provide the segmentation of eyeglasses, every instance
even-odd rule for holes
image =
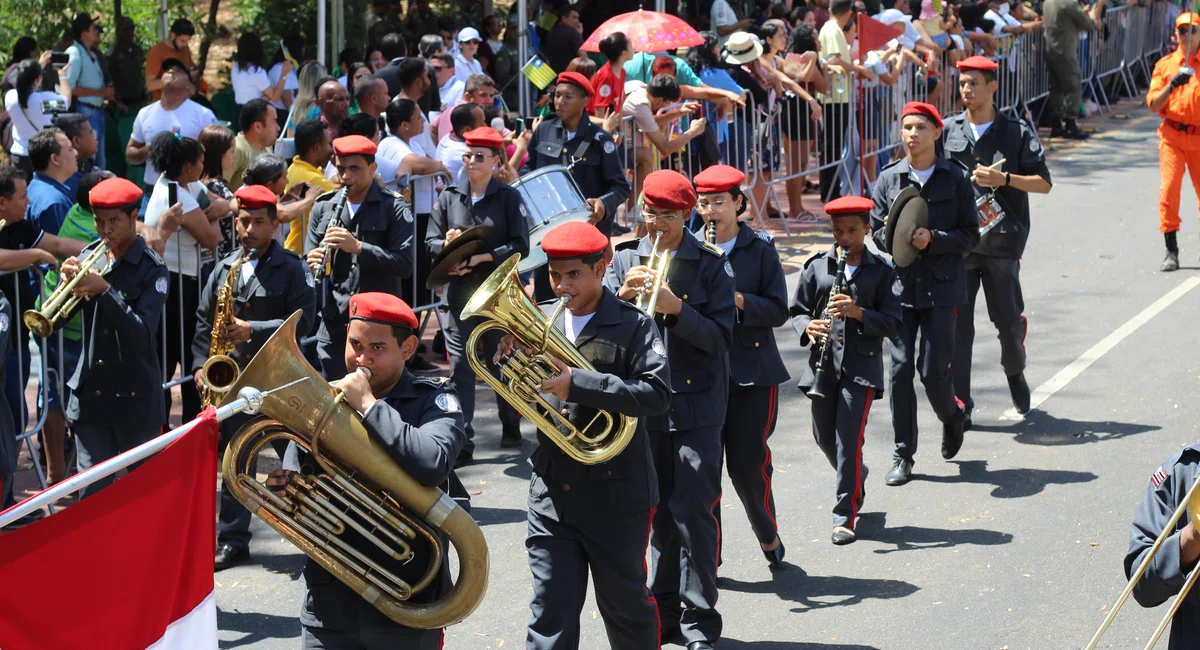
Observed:
[[[461,158],[464,163],[474,162],[477,163],[482,163],[490,157],[490,154],[475,152],[476,153],[467,152],[462,155]]]
[[[446,66],[433,66],[431,65],[430,67],[433,72],[436,73],[440,72],[447,69],[449,68]]]
[[[702,212],[708,212],[720,210],[723,210],[729,202],[723,198],[709,202],[705,201],[699,201],[696,206],[696,210]]]
[[[643,214],[642,212],[643,221],[647,223],[654,223],[658,222],[665,223],[673,223],[681,218],[681,214],[677,212],[656,213],[646,211],[643,207]]]

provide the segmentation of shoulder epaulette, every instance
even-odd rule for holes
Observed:
[[[156,264],[161,265],[166,265],[163,259],[153,248],[147,247],[146,251],[150,257]]]
[[[640,240],[636,239],[631,239],[631,240],[614,245],[614,250],[619,251],[635,249],[638,247]]]
[[[773,236],[769,233],[765,231],[755,231],[755,236],[759,239],[765,242],[769,243],[773,243]]]
[[[413,378],[413,383],[416,384],[426,385],[435,388],[440,387],[448,381],[448,377],[436,377],[438,376],[431,377],[419,376]]]
[[[807,259],[805,261],[802,268],[806,268],[816,260],[821,257],[826,253],[824,251],[820,251],[813,254]]]
[[[399,193],[393,190],[387,188],[383,188],[382,192],[384,195],[394,199],[403,199],[403,196]]]
[[[887,169],[892,167],[907,159],[904,157],[900,157],[893,160],[886,165],[885,165],[883,169]]]
[[[957,166],[961,170],[965,172],[969,175],[971,172],[971,168],[956,158],[952,157],[946,159],[951,163],[951,166]]]
[[[317,202],[328,200],[332,198],[337,194],[338,190],[332,190],[319,195],[315,200]]]
[[[700,244],[701,249],[715,256],[719,257],[723,255],[724,251],[718,246],[707,241],[702,241]]]

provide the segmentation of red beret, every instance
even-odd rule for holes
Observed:
[[[607,247],[610,241],[595,226],[587,222],[580,221],[564,223],[554,228],[544,236],[541,242],[541,246],[549,259],[569,259],[583,257],[602,253]]]
[[[734,167],[722,164],[708,167],[694,177],[696,191],[701,194],[725,192],[739,186],[745,179],[745,174]]]
[[[411,308],[400,298],[391,294],[379,292],[357,293],[350,298],[349,313],[351,321],[355,319],[391,325],[407,326],[415,329],[418,325],[417,317]]]
[[[648,204],[659,209],[676,210],[690,210],[694,208],[697,198],[695,190],[691,182],[683,175],[673,170],[659,170],[651,173],[647,176],[643,184],[643,200]]]
[[[235,191],[235,196],[239,201],[240,207],[249,210],[263,208],[269,205],[276,205],[278,201],[275,193],[265,186],[261,185],[246,185]]]
[[[901,114],[901,118],[911,115],[922,115],[932,120],[938,128],[943,128],[943,123],[937,108],[931,104],[913,101],[907,103],[903,108]]]
[[[338,156],[359,155],[375,155],[377,151],[375,143],[366,137],[358,135],[350,135],[335,139],[332,143],[335,152]]]
[[[111,178],[102,181],[93,187],[88,194],[89,202],[93,208],[119,208],[140,202],[144,192],[135,184],[123,178]]]
[[[825,212],[831,217],[850,215],[859,215],[868,213],[873,209],[874,205],[873,201],[867,197],[850,196],[846,196],[830,201],[824,205]]]
[[[960,71],[976,70],[985,71],[995,71],[999,67],[997,63],[983,56],[975,55],[960,61],[956,65]]]
[[[567,83],[575,85],[583,89],[589,97],[594,95],[594,88],[585,76],[577,72],[563,72],[558,75],[557,79],[557,83]]]
[[[504,145],[502,136],[490,127],[484,126],[469,131],[464,134],[465,141],[468,146],[481,147],[486,147],[496,149],[502,149]]]

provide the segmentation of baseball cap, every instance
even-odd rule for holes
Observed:
[[[72,21],[72,30],[80,32],[87,30],[91,25],[96,24],[97,28],[102,30],[102,27],[98,23],[99,17],[94,17],[86,13],[77,13]]]
[[[478,31],[473,27],[466,27],[459,31],[457,37],[457,41],[461,43],[473,40],[480,41],[482,40]]]

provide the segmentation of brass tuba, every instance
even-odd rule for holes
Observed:
[[[71,293],[81,278],[93,270],[99,272],[107,267],[108,246],[101,240],[84,257],[80,258],[78,272],[69,280],[63,280],[60,272],[59,282],[54,291],[45,299],[40,310],[26,310],[23,315],[24,324],[37,336],[44,338],[50,336],[58,324],[69,320],[84,299]]]
[[[342,393],[329,385],[305,360],[295,341],[299,310],[277,330],[223,396],[223,404],[236,400],[241,387],[251,386],[263,391],[296,384],[265,396],[259,413],[266,415],[240,428],[232,437],[222,463],[222,478],[234,496],[255,514],[395,623],[418,629],[434,629],[460,622],[474,611],[485,594],[488,578],[488,550],[481,530],[469,514],[437,488],[423,486],[406,473],[365,429],[359,415],[342,401]],[[326,475],[293,475],[286,488],[286,496],[278,496],[255,478],[258,451],[278,439],[294,442],[323,468]],[[424,568],[420,579],[411,585],[345,542],[341,535],[350,528],[399,562],[415,561]],[[427,603],[406,602],[432,584],[442,566],[444,553],[438,534],[444,535],[459,554],[459,573],[451,590],[439,600]],[[420,538],[434,551],[427,558],[414,555],[411,545]]]
[[[552,325],[557,314],[566,304],[561,300],[553,318],[547,319],[525,292],[516,269],[521,256],[517,253],[499,266],[473,295],[459,317],[464,320],[480,315],[489,320],[474,329],[465,347],[470,366],[503,398],[573,459],[584,464],[597,464],[609,461],[624,450],[636,430],[638,419],[601,410],[581,431],[549,404],[539,391],[542,381],[560,374],[552,359],[558,359],[572,367],[593,371],[595,367]],[[504,378],[496,378],[476,352],[481,337],[494,328],[513,335],[517,341],[534,351],[531,356],[517,349],[500,372]]]
[[[254,259],[258,254],[258,249],[252,249],[237,258],[230,267],[226,280],[218,290],[215,303],[208,358],[203,365],[201,375],[202,386],[200,388],[203,408],[210,406],[235,383],[240,372],[238,365],[229,355],[236,346],[222,342],[227,328],[234,317],[234,292],[240,277],[240,268],[249,259]]]

